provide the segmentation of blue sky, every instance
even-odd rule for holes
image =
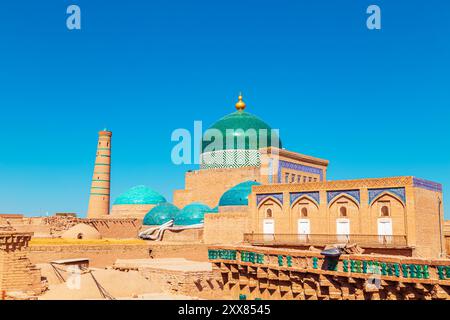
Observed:
[[[450,2],[437,0],[423,1],[349,1],[268,1],[264,0],[234,1],[131,0],[125,1],[9,1],[0,2],[0,212],[37,214],[67,211],[86,214],[98,131],[106,126],[113,131],[112,198],[134,185],[145,184],[172,199],[172,190],[184,187],[184,172],[195,166],[175,166],[170,159],[172,131],[177,128],[193,129],[193,120],[202,120],[207,127],[220,117],[233,111],[237,93],[243,91],[248,111],[261,117],[275,128],[279,128],[284,145],[288,149],[330,160],[328,179],[337,179],[412,175],[442,183],[444,187],[444,202],[450,203],[450,128]],[[382,31],[371,31],[366,28],[366,8],[371,4],[380,5],[382,12]],[[81,7],[82,30],[70,31],[66,28],[66,9],[72,3]]]

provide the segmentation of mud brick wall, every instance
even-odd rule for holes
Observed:
[[[0,292],[12,292],[19,291],[31,295],[36,295],[41,293],[45,289],[41,282],[41,274],[39,269],[35,265],[31,263],[28,257],[29,252],[28,243],[31,237],[32,233],[0,233]]]
[[[103,238],[137,238],[139,231],[142,226],[142,220],[130,218],[118,219],[108,218],[103,219],[80,219],[79,223],[80,222],[88,224],[92,226],[97,229]]]
[[[152,242],[150,245],[150,251],[151,249],[150,258],[184,258],[190,260],[204,262],[208,261],[208,249],[207,245],[195,243],[171,244],[163,242]]]
[[[205,214],[204,221],[204,242],[208,244],[233,244],[242,243],[244,240],[244,234],[247,230],[249,217],[248,212],[246,207],[237,207],[241,210],[237,212],[221,212],[214,214]]]
[[[139,270],[142,275],[153,283],[158,285],[168,294],[193,296],[205,299],[223,299],[230,298],[226,295],[224,295],[222,282],[217,280],[212,271],[178,271],[149,268],[140,268]]]
[[[90,265],[96,267],[103,267],[111,265],[115,262],[116,259],[130,259],[149,258],[149,246],[145,244],[140,245],[110,244],[99,245],[85,244],[79,245],[31,245],[29,254],[30,260],[34,263],[47,263],[54,260],[77,258],[86,258],[90,259]]]

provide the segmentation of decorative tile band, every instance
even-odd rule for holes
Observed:
[[[273,193],[271,194],[258,194],[256,195],[257,201],[257,206],[264,200],[269,197],[272,197],[279,201],[282,205],[283,203],[283,194],[281,193]]]
[[[385,192],[393,194],[397,196],[401,199],[404,204],[406,203],[405,188],[379,188],[377,189],[370,189],[368,190],[369,198],[369,205],[373,202],[375,198],[376,198],[381,194],[385,193]]]
[[[442,192],[442,186],[441,184],[426,180],[414,177],[413,179],[413,183],[414,187],[417,187],[432,191],[439,192],[443,193]]]
[[[318,204],[320,204],[320,197],[319,192],[299,192],[295,193],[290,193],[290,203],[291,205],[298,199],[303,196],[307,196],[313,199]]]
[[[257,167],[261,166],[260,154],[258,150],[233,149],[231,150],[219,150],[215,151],[205,152],[200,155],[200,169],[227,168],[236,168],[252,166]]]
[[[281,183],[282,179],[281,177],[282,173],[282,168],[290,169],[298,171],[307,172],[305,173],[319,174],[320,176],[320,181],[323,181],[323,170],[318,168],[303,165],[286,161],[284,160],[279,160],[278,163],[278,183]]]
[[[327,191],[327,200],[329,205],[333,200],[339,196],[344,195],[348,195],[355,199],[358,203],[359,205],[360,203],[360,190],[342,190],[338,191]]]

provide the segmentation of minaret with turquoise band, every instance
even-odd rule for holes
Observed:
[[[97,218],[109,215],[110,201],[110,184],[111,162],[111,142],[112,132],[106,129],[99,132],[99,136],[97,148],[97,151],[91,187],[90,197],[87,216],[89,218]]]

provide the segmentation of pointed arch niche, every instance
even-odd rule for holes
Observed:
[[[329,204],[329,227],[330,233],[335,234],[337,233],[337,223],[343,219],[348,219],[349,224],[350,228],[350,234],[359,234],[361,226],[360,225],[359,202],[352,196],[346,193],[341,193],[333,198]]]
[[[371,229],[369,232],[372,234],[377,234],[377,227],[380,220],[390,219],[392,226],[392,235],[406,235],[405,220],[405,205],[402,197],[389,191],[379,193],[376,197],[375,196],[372,200],[370,204],[370,221],[369,225]]]
[[[274,233],[288,233],[288,231],[284,230],[287,227],[282,225],[288,224],[288,216],[284,217],[282,207],[282,203],[276,198],[270,195],[260,201],[257,208],[258,216],[258,220],[257,233],[263,233],[264,225],[264,220],[273,220],[274,228]]]
[[[316,200],[307,194],[303,194],[296,198],[291,205],[291,213],[292,221],[290,233],[296,234],[299,233],[299,220],[309,220],[309,225],[310,233],[315,234],[321,233],[325,233],[327,231],[322,229],[325,224],[326,217],[319,214],[319,205]]]

